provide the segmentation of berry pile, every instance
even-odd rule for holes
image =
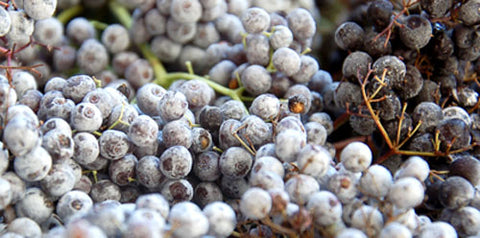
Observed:
[[[363,237],[471,237],[480,235],[480,151],[477,144],[480,140],[479,92],[480,88],[480,1],[431,0],[427,1],[353,1],[347,14],[349,20],[339,24],[331,34],[332,41],[323,40],[319,28],[321,7],[339,3],[327,1],[317,6],[313,1],[179,0],[0,0],[0,237]],[[330,58],[341,62],[341,72],[320,66],[316,50],[322,42],[335,51]]]

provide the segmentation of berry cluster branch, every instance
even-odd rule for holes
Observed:
[[[453,140],[447,144],[445,151],[442,151],[440,147],[441,141],[439,138],[439,131],[436,131],[435,136],[432,142],[434,146],[434,151],[420,151],[402,150],[403,147],[417,131],[422,123],[420,120],[414,128],[409,128],[408,132],[405,138],[401,141],[400,134],[405,116],[407,105],[406,103],[403,105],[398,125],[396,138],[393,141],[389,136],[381,121],[377,112],[373,108],[372,103],[379,100],[379,99],[374,98],[384,85],[386,71],[384,71],[381,77],[373,76],[373,79],[377,81],[380,85],[378,89],[370,95],[368,95],[366,87],[369,82],[369,79],[374,71],[370,68],[364,79],[359,78],[359,81],[361,88],[362,97],[365,105],[371,117],[374,121],[380,133],[384,139],[390,151],[378,159],[376,163],[382,163],[392,155],[396,154],[413,156],[414,155],[428,157],[447,157],[452,154],[460,153],[469,150],[477,145],[473,142],[470,146],[454,150],[450,149],[455,140]]]
[[[234,89],[227,88],[202,76],[197,75],[192,72],[167,72],[165,68],[159,59],[155,55],[151,50],[148,44],[142,44],[138,46],[143,55],[148,61],[152,66],[154,71],[155,77],[154,83],[162,86],[163,87],[167,88],[175,81],[179,79],[189,80],[194,79],[202,81],[206,83],[211,87],[217,92],[221,94],[229,96],[235,100],[241,101],[244,99],[249,99],[242,96],[245,89],[241,87]],[[132,24],[132,20],[130,14],[127,9],[119,4],[115,1],[110,1],[109,7],[113,14],[118,18],[119,22],[127,28],[130,28]]]

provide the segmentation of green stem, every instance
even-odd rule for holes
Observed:
[[[168,83],[167,81],[166,83],[165,77],[167,73],[163,65],[153,52],[150,49],[149,45],[145,43],[139,46],[139,48],[145,58],[148,60],[152,67],[154,71],[155,76],[155,80],[154,83],[156,83],[164,87],[167,87]]]
[[[109,26],[107,25],[109,24],[105,23],[95,20],[90,20],[89,22],[93,25],[95,29],[102,31],[106,29]]]
[[[83,10],[83,6],[79,5],[76,5],[76,6],[69,8],[63,11],[59,14],[57,15],[57,19],[65,25],[67,22],[75,16],[79,15]]]
[[[202,81],[206,83],[217,92],[224,95],[230,96],[232,99],[241,101],[241,95],[245,88],[241,88],[233,90],[220,85],[210,80],[200,76],[183,72],[172,72],[167,74],[166,74],[164,78],[163,79],[166,84],[161,86],[167,87],[176,80],[180,79],[189,80],[196,79]]]
[[[117,2],[113,0],[109,2],[109,7],[112,12],[118,19],[120,23],[128,29],[131,28],[132,24],[132,19],[128,10],[124,7],[117,3]]]

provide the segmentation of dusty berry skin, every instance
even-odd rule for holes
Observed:
[[[78,130],[76,131],[81,131],[92,132],[99,129],[102,123],[102,119],[103,119],[101,111],[92,103],[87,103],[83,102],[76,105],[72,112],[71,117],[71,121],[70,121],[72,128]]]
[[[277,49],[272,56],[272,61],[276,69],[282,73],[283,73],[288,76],[292,76],[298,72],[300,70],[301,62],[300,56],[295,51],[291,49],[286,47],[282,47],[282,48]]]
[[[174,146],[169,148],[163,152],[160,158],[160,165],[159,169],[167,178],[172,179],[178,179],[183,178],[189,174],[192,168],[192,157],[189,151],[185,147],[181,146]]]
[[[51,168],[52,164],[52,159],[48,152],[44,149],[42,147],[38,146],[28,153],[22,156],[18,156],[14,159],[13,166],[15,173],[24,180],[29,182],[38,181],[42,180],[48,173]]]
[[[35,122],[28,120],[28,118],[22,116],[18,116],[9,121],[6,126],[3,132],[3,140],[8,147],[10,148],[10,152],[18,157],[19,156],[24,156],[33,150],[41,141],[41,136],[40,132],[37,127]],[[22,135],[24,136],[17,136]]]
[[[114,184],[111,180],[105,179],[106,180],[101,180],[94,184],[93,183],[92,189],[90,193],[91,199],[97,203],[109,200],[113,200],[117,201],[120,200],[121,196],[120,189],[118,185]]]
[[[93,162],[97,158],[100,153],[100,150],[98,142],[94,135],[90,133],[86,132],[79,132],[73,137],[74,149],[73,159],[80,164],[87,164]]]
[[[238,179],[246,176],[250,170],[253,163],[253,157],[248,151],[243,148],[239,147],[229,147],[220,157],[219,164],[220,172],[225,176]]]
[[[37,223],[41,223],[47,220],[52,213],[54,209],[54,201],[39,188],[33,187],[27,189],[24,197],[17,202],[15,206],[15,210],[18,215],[22,217],[27,217],[37,222]]]
[[[162,185],[160,191],[161,195],[169,202],[170,206],[180,202],[193,200],[192,199],[194,194],[194,188],[193,188],[191,183],[184,179],[181,179],[177,180],[166,180]]]
[[[108,170],[111,181],[120,186],[124,186],[129,184],[136,176],[135,169],[138,162],[137,157],[136,157],[132,154],[127,154],[127,155],[117,160],[111,162]]]
[[[363,43],[363,35],[365,34],[363,28],[356,23],[354,22],[344,22],[338,27],[337,28],[335,32],[335,39],[334,37],[335,42],[338,46],[344,50],[349,50],[353,51],[361,47]]]
[[[202,208],[209,204],[217,201],[221,201],[223,200],[223,196],[222,192],[220,188],[216,183],[210,182],[201,182],[195,187],[193,200],[197,204]]]
[[[162,134],[163,142],[166,147],[170,147],[179,145],[188,148],[192,147],[192,134],[191,129],[186,122],[180,119],[181,120],[176,120],[169,122],[163,127]]]
[[[228,235],[232,233],[234,229],[235,225],[237,221],[235,214],[235,212],[229,205],[225,203],[220,201],[221,202],[215,202],[211,203],[204,207],[203,212],[208,219],[210,227],[209,228],[209,233],[220,236]]]
[[[405,23],[403,24],[406,26],[401,29],[399,34],[403,44],[412,49],[418,49],[422,48],[427,45],[431,37],[432,29],[430,21],[426,18],[416,14],[412,14],[404,19]]]
[[[140,159],[137,165],[136,169],[138,182],[144,186],[148,188],[154,188],[159,186],[161,182],[165,179],[163,173],[159,170],[159,166],[160,162],[158,157],[152,156],[145,156]]]
[[[240,209],[243,215],[248,218],[256,220],[262,219],[266,217],[270,211],[272,207],[272,201],[270,195],[265,190],[258,188],[249,188],[243,195],[240,202]]]
[[[215,94],[212,88],[209,87],[205,82],[198,80],[194,79],[186,82],[181,85],[177,90],[185,95],[188,102],[188,108],[193,111],[196,111],[202,108],[203,106],[211,104],[213,101]]]
[[[90,210],[93,205],[93,201],[87,193],[80,191],[70,191],[63,195],[59,200],[56,206],[56,210],[61,219],[65,221],[68,221],[70,217],[80,214],[84,214]]]
[[[54,164],[49,172],[45,178],[41,182],[42,189],[50,195],[57,197],[61,196],[73,189],[75,182],[75,176],[72,168],[64,164]]]
[[[80,48],[78,49],[76,59],[77,63],[81,69],[85,71],[85,73],[89,74],[93,74],[98,73],[107,67],[109,60],[109,56],[107,50],[104,45],[95,39],[86,39],[82,44]]]
[[[457,209],[463,207],[467,205],[472,201],[474,194],[473,187],[469,181],[461,177],[457,176],[452,176],[447,179],[441,186],[439,196],[440,203],[445,207],[451,209]]]
[[[132,143],[138,146],[144,146],[156,142],[158,134],[158,125],[151,117],[144,115],[140,115],[133,120],[130,125],[128,132],[128,137]]]
[[[449,169],[450,173],[448,174],[451,176],[460,176],[466,179],[474,186],[476,186],[480,184],[480,179],[478,171],[480,168],[480,162],[474,158],[470,156],[466,156],[457,159],[450,164]]]
[[[120,131],[114,130],[105,130],[102,134],[98,139],[99,146],[100,150],[100,155],[107,159],[114,160],[119,159],[126,155],[130,148],[131,144],[128,138],[128,135]]]
[[[160,115],[164,120],[169,121],[180,119],[185,113],[188,108],[188,103],[187,99],[183,93],[171,91],[167,91],[160,101],[158,105],[158,110]]]

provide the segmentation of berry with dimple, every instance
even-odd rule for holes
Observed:
[[[176,145],[180,145],[190,149],[191,146],[193,141],[192,138],[192,134],[191,129],[185,122],[180,119],[181,120],[176,120],[168,122],[163,128],[162,133],[162,135],[163,141],[166,147],[171,147]]]
[[[125,72],[125,79],[135,88],[139,88],[144,85],[148,83],[153,79],[154,75],[153,69],[150,65],[148,61],[144,59],[137,59],[128,66],[126,67]]]
[[[250,176],[249,184],[253,187],[257,187],[261,188],[265,190],[271,190],[273,189],[284,190],[284,184],[283,179],[279,175],[272,171],[264,170],[260,170],[260,171]]]
[[[25,0],[23,3],[24,9],[27,14],[32,18],[36,20],[39,20],[48,18],[52,16],[55,11],[57,4],[57,0]]]
[[[368,71],[368,65],[372,63],[372,57],[366,53],[362,51],[355,51],[347,56],[343,62],[342,69],[343,76],[347,78],[357,79],[359,76],[362,77],[366,75]]]
[[[285,174],[284,168],[282,164],[277,158],[270,156],[264,156],[260,157],[256,157],[255,161],[252,167],[250,174],[250,176],[252,176],[259,172],[263,170],[271,171],[277,174],[281,177],[283,178]]]
[[[136,175],[135,170],[138,161],[135,155],[129,154],[127,154],[127,155],[117,160],[112,161],[109,165],[108,169],[108,173],[112,182],[120,186],[124,186],[129,184]]]
[[[432,33],[432,29],[430,21],[426,18],[420,15],[412,14],[405,18],[403,27],[400,28],[399,32],[400,38],[403,44],[412,49],[416,49],[417,50],[422,48],[427,45],[431,37]]]
[[[90,103],[84,103],[86,102],[77,104],[72,112],[71,119],[71,123],[72,127],[78,131],[83,131],[92,132],[99,129],[103,121],[103,117],[101,112],[94,104]]]
[[[136,203],[137,208],[141,208],[150,209],[155,211],[159,213],[162,217],[166,219],[168,217],[169,211],[169,205],[167,201],[166,201],[164,197],[157,193],[152,193],[150,194],[145,194],[138,197],[135,203]]]
[[[206,151],[195,156],[193,166],[193,171],[196,176],[202,181],[214,181],[218,179],[219,178],[221,174],[219,168],[218,162],[219,160],[219,156],[216,152],[210,151]]]
[[[171,91],[167,91],[160,100],[157,107],[160,115],[164,120],[169,121],[180,119],[185,113],[188,108],[188,103],[187,99],[183,93]]]
[[[359,193],[359,189],[357,187],[358,183],[358,179],[355,174],[344,170],[345,171],[338,172],[330,175],[327,179],[326,185],[328,190],[334,193],[337,197],[342,203],[347,203],[353,199]]]
[[[272,130],[269,124],[265,123],[261,118],[254,115],[250,115],[243,118],[242,122],[239,128],[238,134],[242,140],[247,141],[253,145],[258,146],[262,145],[270,140],[272,136]]]
[[[96,86],[95,82],[90,76],[86,75],[74,75],[66,80],[66,86],[61,88],[64,96],[71,99],[76,103],[80,102],[88,92],[95,90]]]
[[[84,214],[89,211],[92,206],[93,206],[93,202],[91,198],[84,192],[75,190],[65,193],[59,200],[56,206],[56,212],[60,217],[64,221],[68,221],[71,217],[76,216],[80,214]]]
[[[64,34],[64,28],[63,24],[57,19],[52,17],[41,20],[36,21],[35,26],[34,35],[35,39],[39,41],[41,43],[47,45],[56,46],[60,45],[61,41],[62,41],[62,37]]]
[[[376,76],[386,81],[392,83],[388,83],[387,88],[392,84],[401,84],[402,80],[404,80],[406,73],[406,67],[405,63],[395,56],[390,55],[386,55],[379,58],[373,63],[372,68]]]
[[[430,132],[434,130],[434,129],[439,123],[443,118],[443,116],[442,109],[436,104],[432,102],[422,102],[416,106],[412,114],[412,118],[414,122],[415,123],[419,123],[419,121],[421,121],[421,125],[418,129],[419,132]]]
[[[278,25],[274,27],[274,30],[272,34],[269,39],[269,41],[273,49],[278,49],[282,47],[289,47],[293,40],[293,34],[290,29],[286,26],[282,25]]]
[[[35,123],[22,116],[17,116],[10,120],[6,125],[3,132],[3,141],[9,148],[11,153],[17,156],[21,156],[25,155],[31,151],[41,142],[40,133]]]
[[[269,55],[270,47],[268,37],[262,34],[258,33],[259,34],[249,34],[246,38],[246,56],[247,60],[250,65],[259,65],[264,66],[268,65],[270,59]]]
[[[191,132],[192,138],[192,144],[191,148],[194,153],[200,153],[208,151],[212,149],[213,145],[213,141],[211,133],[207,130],[203,128],[199,127],[194,127]]]

